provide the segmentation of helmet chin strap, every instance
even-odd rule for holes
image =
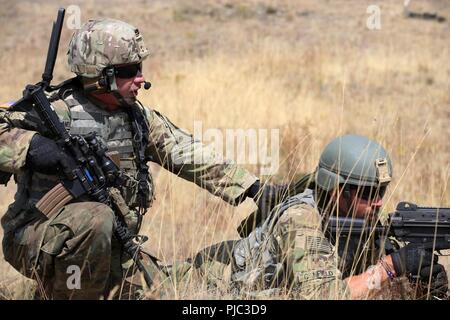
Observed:
[[[108,92],[112,93],[116,99],[117,99],[120,105],[130,106],[133,102],[129,103],[131,99],[125,98],[120,94],[118,88],[114,71],[114,67],[107,67],[105,70],[106,87],[107,91]]]
[[[343,195],[345,199],[350,200],[351,198],[350,186],[347,183],[344,187],[343,191]]]
[[[131,106],[134,102],[136,100],[128,98],[124,98],[118,91],[111,91],[111,92],[118,101],[120,105],[125,106]]]
[[[342,215],[346,215],[351,214],[352,210],[354,210],[354,204],[352,200],[349,184],[344,184],[346,185],[342,186],[342,190],[337,190],[341,188],[341,186],[337,187],[337,189],[333,189],[332,197],[333,201],[332,201],[328,201],[331,202],[326,204],[330,207],[327,209],[330,210],[330,213],[334,211],[339,212],[341,216]],[[341,212],[340,205],[340,204],[345,202],[347,209],[346,212]]]
[[[91,84],[83,86],[86,92],[95,92],[93,91],[101,92],[110,93],[116,98],[120,105],[129,106],[134,103],[134,99],[125,98],[119,92],[114,71],[114,67],[112,66],[104,69],[102,77],[97,81]]]

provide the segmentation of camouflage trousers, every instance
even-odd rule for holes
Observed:
[[[119,244],[113,236],[113,211],[106,205],[94,202],[85,202],[66,205],[58,215],[51,220],[38,219],[31,222],[9,235],[5,235],[3,246],[5,258],[14,268],[26,276],[37,281],[39,294],[42,298],[51,299],[100,299],[103,295],[106,299],[111,288],[122,280],[123,274],[121,263],[121,252]]]

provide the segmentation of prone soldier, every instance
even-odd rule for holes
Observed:
[[[406,276],[413,282],[417,282],[434,296],[446,296],[448,282],[444,267],[439,264],[432,248],[427,248],[419,243],[412,243],[402,246],[385,236],[375,236],[374,230],[380,222],[380,210],[383,204],[383,198],[392,176],[392,163],[386,150],[378,143],[365,137],[357,135],[344,135],[331,141],[322,152],[318,166],[314,173],[303,178],[292,188],[295,194],[276,206],[267,218],[252,229],[249,220],[259,221],[253,217],[243,221],[238,231],[244,237],[240,240],[224,242],[202,250],[194,259],[194,265],[202,272],[208,268],[217,266],[218,262],[231,264],[231,284],[242,293],[249,292],[255,294],[279,292],[301,299],[363,299],[379,297],[395,278]],[[358,232],[356,237],[348,235],[353,231],[331,227],[330,222],[334,217],[364,220],[367,232]]]

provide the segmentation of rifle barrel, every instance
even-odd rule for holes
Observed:
[[[56,22],[57,23],[53,22],[51,37],[49,44],[48,52],[44,72],[42,75],[43,82],[46,88],[49,85],[53,77],[53,72],[57,56],[59,44],[63,23],[65,12],[65,8],[59,8]]]

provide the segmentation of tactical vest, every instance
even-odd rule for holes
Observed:
[[[59,94],[60,100],[52,101],[52,104],[63,103],[68,110],[69,119],[62,119],[67,130],[73,135],[85,135],[95,131],[108,147],[108,151],[117,151],[120,157],[120,168],[123,169],[128,178],[125,186],[120,190],[125,201],[130,208],[136,210],[140,205],[138,197],[139,175],[139,155],[134,142],[134,133],[130,117],[128,113],[122,110],[111,112],[105,110],[95,105],[85,97],[83,93],[71,87],[60,89]],[[29,200],[33,205],[48,192],[57,182],[57,177],[34,172],[31,177],[29,188]],[[149,171],[146,177],[149,192],[145,200],[148,209],[153,201],[154,188],[153,181]]]

